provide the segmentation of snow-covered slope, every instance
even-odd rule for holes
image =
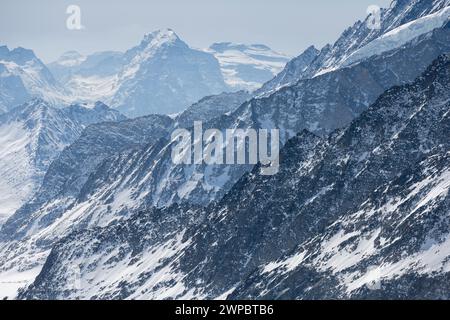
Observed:
[[[192,106],[173,120],[167,116],[159,115],[153,115],[115,123],[103,123],[89,126],[77,140],[63,151],[53,162],[48,169],[39,192],[11,218],[3,228],[1,237],[11,233],[18,237],[16,233],[19,228],[22,235],[30,235],[35,231],[55,222],[59,215],[75,206],[89,200],[89,195],[99,182],[103,182],[104,174],[120,172],[127,179],[129,174],[139,174],[143,178],[156,172],[151,169],[141,169],[137,168],[135,173],[130,168],[138,165],[132,161],[144,162],[145,166],[152,165],[152,160],[135,159],[132,155],[148,149],[154,148],[155,143],[160,148],[165,145],[158,144],[158,139],[169,136],[176,126],[180,128],[189,128],[193,126],[194,121],[209,121],[216,116],[230,112],[242,104],[250,95],[245,92],[239,92],[207,97]],[[108,218],[112,218],[125,208],[142,205],[142,196],[134,197],[133,192],[128,192],[131,198],[125,197],[127,190],[118,195],[114,196],[108,200],[105,208]],[[109,165],[117,158],[131,164],[126,174],[119,171],[125,168],[119,166],[110,172]],[[93,218],[86,212],[95,210],[95,206],[87,208],[82,205],[81,213],[86,213],[87,220]],[[47,236],[51,238],[65,232],[64,227],[58,232],[53,231]],[[103,193],[99,200],[103,203],[107,193]],[[153,166],[160,167],[155,162]]]
[[[347,127],[322,139],[305,130],[287,143],[281,154],[281,172],[274,176],[260,176],[258,167],[242,178],[222,200],[204,209],[188,208],[178,205],[158,210],[154,208],[137,213],[128,219],[115,222],[105,228],[74,231],[55,245],[38,277],[20,298],[163,299],[173,298],[288,299],[360,298],[419,298],[448,299],[449,257],[449,193],[450,67],[450,57],[443,56],[437,60],[413,84],[395,87],[387,91],[365,112]]]
[[[385,36],[392,38],[399,30],[403,30],[402,35],[409,34],[402,41],[392,42],[388,49],[397,48],[419,36],[444,25],[446,13],[446,8],[450,6],[450,0],[394,0],[388,9],[384,9],[381,13],[381,29],[369,29],[367,25],[367,20],[358,22],[344,32],[338,40],[332,45],[327,46],[322,49],[319,56],[305,72],[304,76],[315,76],[343,66],[345,62],[352,54],[365,47],[371,43]],[[444,12],[442,18],[432,19],[428,19],[431,17],[440,17],[439,12]],[[361,58],[367,57],[363,54]],[[438,20],[444,23],[437,23]],[[380,53],[385,51],[381,50]]]
[[[282,70],[290,59],[288,56],[274,51],[267,46],[259,44],[249,45],[225,42],[223,43],[215,43],[206,51],[213,54],[218,60],[227,85],[234,90],[242,90],[253,91],[260,88],[266,82],[270,80]]]
[[[5,112],[27,101],[32,97],[39,97],[54,104],[60,104],[69,101],[66,97],[66,91],[61,87],[47,68],[35,55],[33,51],[19,47],[10,51],[6,46],[0,46],[0,112]]]
[[[63,109],[58,109],[39,99],[35,99],[30,102],[14,109],[7,113],[0,116],[0,221],[11,215],[36,192],[49,165],[61,151],[78,137],[86,126],[92,123],[104,121],[114,121],[124,118],[118,113],[101,104],[90,107],[86,107],[74,105]]]
[[[99,168],[110,162],[109,158],[118,156],[125,159],[132,150],[155,144],[159,138],[170,133],[174,125],[174,120],[166,116],[154,115],[125,121],[101,123],[89,126],[74,143],[65,149],[52,163],[48,169],[38,193],[10,219],[0,232],[1,239],[8,233],[16,233],[18,226],[22,231],[22,235],[27,234],[31,236],[21,241],[0,240],[0,280],[1,286],[0,295],[12,297],[16,295],[18,289],[36,276],[44,262],[51,244],[71,230],[90,225],[104,225],[126,213],[129,208],[140,203],[137,199],[126,198],[130,195],[125,192],[115,198],[110,198],[105,208],[111,215],[90,215],[88,206],[76,211],[79,213],[69,218],[64,213],[79,202],[86,202],[86,195],[99,172],[104,172]],[[176,121],[181,125],[196,120],[205,121],[216,115],[236,107],[248,97],[247,93],[239,92],[209,97],[203,99],[178,117]]]

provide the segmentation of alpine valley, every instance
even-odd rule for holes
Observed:
[[[46,65],[29,49],[0,47],[0,298],[13,299],[229,299],[233,300],[350,299],[450,299],[450,0],[396,0],[381,12],[381,28],[368,28],[370,16],[346,29],[334,43],[318,48],[312,46],[293,59],[262,44],[215,43],[206,49],[191,48],[172,29],[155,30],[127,52],[101,52],[85,56],[75,51],[65,53],[56,61]],[[172,161],[173,131],[184,127],[193,134],[194,121],[201,121],[204,128],[247,132],[251,129],[279,129],[281,146],[279,172],[272,176],[262,174],[262,165],[177,165]],[[205,149],[213,142],[204,139]]]

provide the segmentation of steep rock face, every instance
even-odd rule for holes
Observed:
[[[242,90],[253,91],[260,88],[266,82],[270,80],[280,72],[290,60],[288,56],[274,51],[270,48],[261,44],[248,45],[225,42],[223,43],[215,43],[206,51],[212,53],[219,61],[224,78],[228,86],[234,90]]]
[[[75,105],[62,109],[58,109],[39,99],[35,99],[30,102],[16,108],[5,114],[0,116],[0,124],[1,140],[0,147],[1,205],[0,214],[3,219],[11,215],[36,192],[50,164],[64,148],[74,141],[81,133],[84,128],[90,124],[103,121],[115,121],[125,118],[117,112],[100,103],[90,107]]]
[[[440,281],[448,279],[450,248],[448,244],[450,162],[448,133],[450,129],[450,58],[442,55],[412,84],[392,88],[386,92],[365,112],[346,128],[335,132],[324,139],[305,131],[289,141],[281,152],[281,172],[273,177],[261,176],[258,167],[243,177],[221,201],[203,209],[176,206],[137,213],[127,220],[117,221],[106,228],[75,232],[55,245],[35,283],[21,294],[21,298],[216,298],[288,299],[353,298],[448,298],[448,292]],[[78,280],[74,286],[74,273]]]

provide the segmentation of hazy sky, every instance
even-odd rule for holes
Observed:
[[[124,51],[139,43],[144,34],[162,28],[171,28],[192,47],[205,48],[215,42],[228,41],[246,43],[263,43],[279,51],[295,56],[312,43],[319,47],[334,41],[345,28],[366,16],[367,6],[374,4],[383,7],[389,7],[391,0],[203,0],[38,0],[0,0],[0,44],[5,44],[12,48],[19,46],[33,49],[40,58],[47,62],[52,61],[68,50],[76,50],[84,54],[106,50],[115,50]],[[80,31],[69,31],[66,26],[67,15],[66,10],[69,5],[78,5],[81,9],[81,21],[85,29]]]

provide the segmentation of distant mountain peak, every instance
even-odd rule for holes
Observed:
[[[312,52],[317,53],[319,52],[319,49],[318,49],[313,45],[309,46],[303,53],[303,54]]]
[[[225,81],[231,88],[241,90],[253,91],[261,87],[267,81],[271,79],[282,70],[290,59],[287,55],[275,51],[266,45],[262,44],[247,44],[228,42],[219,42],[211,45],[206,51],[214,54],[221,66]]]

